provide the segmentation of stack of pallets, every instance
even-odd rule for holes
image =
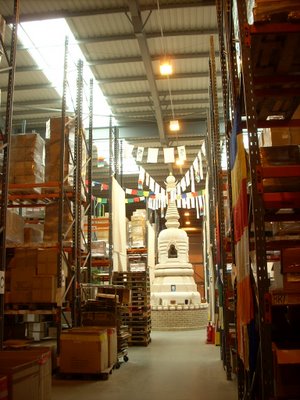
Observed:
[[[126,323],[127,323],[131,337],[129,340],[129,345],[146,346],[150,343],[151,339],[150,335],[151,333],[151,319],[150,296],[150,288],[149,275],[148,271],[142,271],[140,272],[115,272],[113,276],[113,283],[118,285],[122,284],[131,290],[131,303],[128,308],[127,319]]]

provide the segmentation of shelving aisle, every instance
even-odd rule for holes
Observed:
[[[129,362],[123,367],[113,372],[108,381],[59,381],[54,378],[53,383],[52,400],[75,400],[83,398],[87,400],[97,399],[106,400],[161,400],[171,399],[176,400],[198,400],[202,398],[208,400],[237,400],[236,381],[227,381],[220,362],[219,347],[205,344],[206,329],[180,332],[153,332],[151,345],[147,347],[130,347]]]
[[[235,253],[232,258],[236,265],[237,280],[237,295],[236,300],[237,312],[242,318],[237,317],[238,356],[238,395],[240,399],[249,398],[269,399],[278,398],[299,399],[300,388],[298,380],[300,364],[299,321],[300,306],[299,265],[299,178],[300,174],[299,165],[300,122],[299,117],[300,102],[299,93],[299,60],[298,51],[300,36],[300,16],[286,5],[276,10],[275,1],[265,14],[266,1],[257,2],[252,16],[248,1],[229,2],[218,0],[217,7],[220,36],[220,49],[224,103],[227,135],[231,145],[227,152],[230,156],[232,184],[232,213],[234,221]],[[246,152],[242,139],[243,129],[247,130],[248,146]],[[272,278],[269,263],[273,263],[276,279]],[[287,228],[278,235],[279,226]]]

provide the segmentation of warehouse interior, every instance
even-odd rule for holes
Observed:
[[[0,222],[0,397],[16,400],[85,398],[136,399],[143,390],[143,398],[197,399],[202,389],[209,399],[297,399],[300,395],[298,378],[300,370],[300,271],[299,266],[300,86],[300,6],[298,1],[228,0],[8,0],[0,4],[1,175]],[[173,378],[180,374],[177,385]]]

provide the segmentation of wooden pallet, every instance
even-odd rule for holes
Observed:
[[[58,372],[58,377],[62,379],[71,380],[108,380],[109,376],[112,372],[115,367],[115,365],[113,365],[99,373],[74,373]]]

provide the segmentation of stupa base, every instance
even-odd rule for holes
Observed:
[[[156,306],[152,307],[151,316],[151,322],[152,330],[186,330],[199,329],[203,328],[207,326],[208,318],[208,303],[203,303],[199,305],[186,305],[182,306],[178,305],[163,306]]]

